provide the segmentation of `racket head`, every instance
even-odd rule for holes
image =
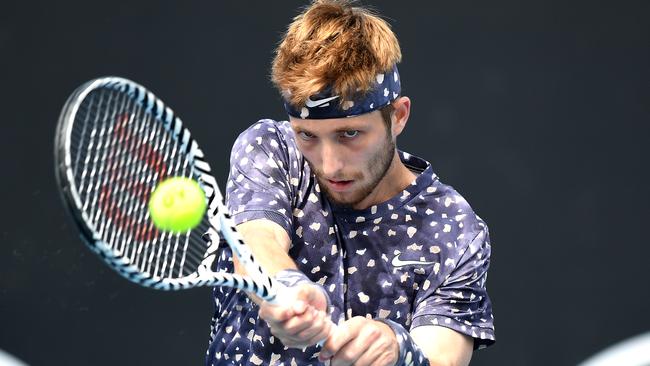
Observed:
[[[126,79],[117,77],[104,77],[89,81],[73,92],[62,109],[55,133],[55,175],[65,205],[79,229],[84,242],[108,264],[129,280],[148,287],[173,290],[198,286],[205,282],[204,274],[209,270],[219,243],[205,241],[202,236],[212,225],[210,220],[224,210],[221,195],[202,152],[188,130],[170,108],[141,85]],[[150,219],[147,205],[150,194],[159,182],[170,176],[183,176],[197,180],[205,192],[209,213],[197,227],[184,233],[167,233],[159,231]]]

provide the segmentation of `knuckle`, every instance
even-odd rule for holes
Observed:
[[[310,288],[311,286],[304,284],[303,284],[299,286],[298,291],[300,298],[304,299],[308,299],[310,295]]]
[[[311,322],[312,322],[316,319],[315,318],[314,314],[310,311],[309,311],[307,312],[306,313],[306,321]]]
[[[313,327],[316,328],[323,328],[325,324],[324,319],[320,316],[318,316],[314,318],[313,323]]]
[[[311,322],[312,320],[312,318],[311,311],[305,311],[305,313],[304,313],[298,317],[298,320],[301,322]]]
[[[360,316],[355,316],[349,321],[355,326],[361,326],[365,325],[368,321],[368,319],[364,317]]]
[[[341,359],[346,362],[350,362],[355,359],[356,354],[354,353],[357,353],[352,350],[349,349],[345,350],[344,350],[341,355]]]
[[[369,337],[378,337],[380,334],[380,330],[376,327],[367,327],[367,332]]]
[[[382,350],[382,352],[386,352],[390,351],[390,348],[391,342],[387,339],[383,337],[375,341],[380,350]]]

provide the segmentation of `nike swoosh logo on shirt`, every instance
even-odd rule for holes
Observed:
[[[311,100],[311,96],[306,100],[305,105],[310,108],[321,106],[324,106],[324,104],[330,101],[339,97],[340,96],[335,96],[331,97],[318,100]]]
[[[433,264],[434,262],[411,261],[404,261],[399,258],[399,254],[392,259],[392,260],[391,264],[395,267],[399,267],[407,265],[422,265]]]

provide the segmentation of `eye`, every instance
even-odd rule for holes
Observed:
[[[300,131],[298,134],[301,139],[306,140],[310,140],[316,137],[316,136],[308,132],[304,131]]]
[[[346,138],[353,138],[357,136],[358,136],[359,132],[358,130],[347,130],[342,133],[342,136]]]

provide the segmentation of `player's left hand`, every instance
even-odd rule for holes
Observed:
[[[372,365],[377,366],[394,366],[399,356],[399,346],[395,334],[387,324],[358,316],[350,319],[343,323],[339,324],[339,330],[335,337],[330,337],[324,345],[319,357],[320,362],[330,360],[330,366],[345,366],[349,365],[360,366]]]
[[[327,312],[327,300],[322,291],[312,284],[301,284],[293,288],[287,289],[292,293],[284,295],[294,299],[293,303],[287,306],[277,305],[272,305],[266,302],[261,302],[259,316],[266,321],[270,328],[272,334],[279,339],[286,346],[292,348],[303,348],[317,343],[327,338],[331,331],[332,325]]]

